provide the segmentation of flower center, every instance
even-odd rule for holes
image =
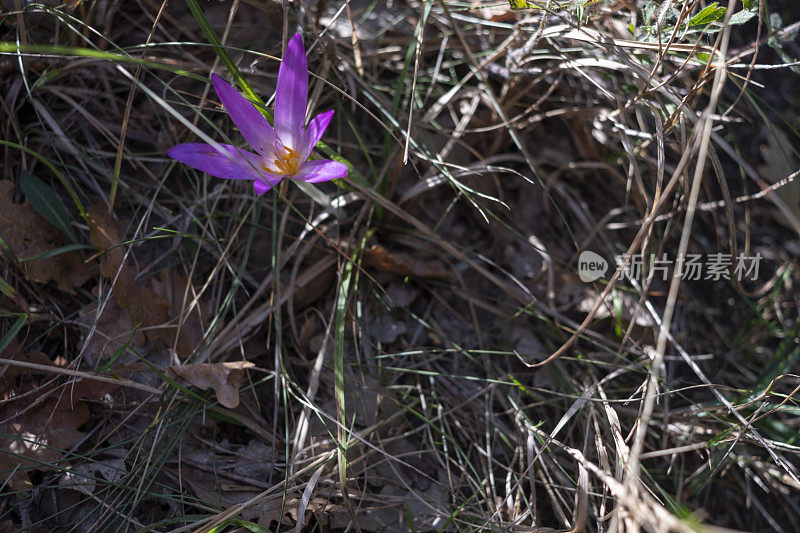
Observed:
[[[300,164],[300,155],[294,150],[284,145],[279,145],[274,151],[276,157],[272,162],[277,170],[267,167],[268,164],[266,160],[261,164],[262,169],[269,172],[276,172],[284,175],[291,176],[295,175],[298,172]]]

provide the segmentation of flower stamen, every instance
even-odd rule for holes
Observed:
[[[295,175],[298,171],[301,161],[300,155],[294,150],[284,145],[283,145],[275,151],[276,159],[272,160],[274,164],[282,174],[289,176]]]

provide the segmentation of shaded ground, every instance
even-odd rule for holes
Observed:
[[[691,2],[661,15],[661,46],[674,34],[672,54],[660,55],[656,17],[647,3],[601,1],[578,11],[511,11],[503,5],[443,3],[321,3],[289,6],[245,2],[201,4],[91,3],[51,7],[4,2],[0,22],[1,236],[3,240],[0,405],[1,529],[101,531],[294,530],[430,531],[569,529],[686,530],[697,522],[748,531],[799,530],[796,393],[800,327],[797,263],[800,197],[796,182],[797,72],[764,66],[798,61],[796,4],[769,0],[758,17],[731,28],[730,77],[719,97],[709,150],[697,157],[715,71],[704,64],[716,36],[713,26],[680,27],[705,9]],[[249,184],[210,178],[163,155],[175,143],[197,142],[186,121],[219,141],[243,144],[207,80],[212,70],[232,80],[228,60],[270,108],[283,37],[301,29],[308,53],[313,111],[336,109],[324,142],[353,167],[343,182],[318,184],[315,199],[291,182],[258,199]],[[675,258],[684,234],[688,254],[699,254],[704,270],[668,297]],[[611,281],[615,255],[643,256],[642,274]],[[604,276],[587,283],[578,260],[588,250],[612,265]],[[683,228],[698,160],[705,163],[692,230]],[[660,324],[668,308],[674,309],[669,342],[659,350]],[[739,276],[738,259],[758,258],[758,271]]]

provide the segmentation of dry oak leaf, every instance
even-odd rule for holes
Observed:
[[[198,498],[205,503],[226,509],[249,502],[259,496],[259,491],[249,487],[220,482],[220,476],[202,470],[198,468],[184,468],[181,472],[181,478],[191,489]],[[248,521],[257,520],[259,524],[265,528],[269,528],[275,522],[284,526],[290,526],[296,523],[300,500],[295,497],[283,497],[279,494],[274,494],[258,500],[255,504],[251,505],[240,511],[239,518]],[[324,507],[328,501],[315,498],[309,505],[309,510],[315,510],[319,507]]]
[[[177,335],[176,352],[183,357],[188,357],[203,338],[204,334],[204,329],[202,317],[206,306],[204,301],[194,302],[195,292],[188,280],[179,274],[177,270],[165,270],[150,278],[150,284],[155,294],[164,298],[169,303],[171,310],[171,316],[179,319],[180,328]]]
[[[126,313],[132,324],[142,324],[147,339],[160,340],[170,348],[175,340],[175,327],[163,327],[171,321],[171,315],[180,315],[184,291],[187,282],[176,273],[167,280],[152,281],[151,285],[168,294],[167,287],[178,292],[179,297],[169,293],[166,297],[138,283],[135,279],[134,270],[125,261],[125,248],[123,239],[113,220],[107,213],[104,204],[98,203],[88,211],[87,220],[91,228],[90,239],[94,245],[105,251],[101,263],[101,274],[108,279],[116,280],[113,291],[117,302]],[[180,357],[188,357],[202,337],[202,327],[196,310],[186,318],[177,339],[176,351]]]
[[[106,212],[103,203],[98,203],[91,208],[87,214],[87,221],[91,229],[90,239],[93,244],[104,251],[101,263],[101,274],[108,279],[115,280],[114,292],[118,303],[128,314],[133,323],[140,323],[146,327],[161,325],[169,321],[169,304],[150,290],[139,285],[135,280],[133,270],[125,261],[125,248],[122,238],[113,220]],[[171,335],[163,335],[164,331],[158,329],[148,332],[148,337],[155,336],[164,340],[166,345],[171,345]]]
[[[373,244],[364,250],[362,262],[363,266],[408,277],[447,280],[452,279],[452,275],[439,260],[428,257],[418,257],[413,254],[400,251],[390,251],[380,244]]]
[[[0,236],[18,258],[23,259],[33,257],[63,246],[63,237],[60,231],[43,217],[27,202],[20,204],[15,203],[11,200],[15,185],[9,180],[0,180]],[[91,267],[82,261],[81,257],[75,250],[54,256],[21,263],[27,280],[39,283],[55,282],[60,290],[74,294],[74,288],[81,286],[93,275]]]
[[[40,470],[47,469],[46,463],[56,462],[61,458],[62,450],[69,450],[85,436],[78,428],[90,420],[89,408],[82,402],[76,403],[74,408],[60,409],[68,406],[69,402],[61,402],[56,398],[52,398],[30,409],[24,409],[17,413],[10,406],[0,410],[0,417],[3,421],[0,425],[0,476],[4,483],[10,475],[9,485],[17,491],[32,487],[25,470]]]
[[[51,374],[39,378],[34,375],[46,373],[9,364],[0,368],[0,396],[4,400],[0,409],[0,484],[7,482],[14,490],[23,490],[32,486],[27,476],[27,471],[48,469],[47,464],[61,459],[62,450],[69,450],[85,436],[78,428],[90,420],[89,408],[81,399],[85,397],[96,399],[109,390],[107,384],[89,383],[85,380],[64,386],[56,386],[48,382]],[[41,352],[20,353],[16,343],[12,343],[3,355],[19,361],[49,366],[56,366]]]
[[[193,386],[206,390],[210,388],[214,389],[218,400],[222,405],[228,408],[236,408],[239,404],[239,390],[244,374],[244,370],[255,366],[252,362],[241,361],[233,362],[175,365],[169,366],[167,370],[168,374],[178,378]]]
[[[146,343],[144,333],[138,328],[134,333],[134,327],[126,311],[117,304],[116,298],[112,295],[102,309],[102,313],[97,317],[97,313],[100,302],[93,302],[81,310],[78,322],[84,326],[86,331],[90,331],[93,326],[95,331],[83,349],[83,356],[87,365],[91,367],[95,367],[109,358],[126,342],[130,339],[131,345],[144,354],[143,347]]]

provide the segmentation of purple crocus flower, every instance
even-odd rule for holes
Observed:
[[[218,97],[244,138],[257,153],[253,153],[225,144],[190,143],[177,145],[166,152],[168,156],[213,176],[228,179],[252,180],[257,194],[261,195],[286,178],[316,183],[344,177],[347,173],[347,166],[339,162],[327,160],[308,160],[312,150],[322,136],[334,114],[333,110],[319,114],[304,128],[308,89],[308,72],[306,55],[300,34],[295,34],[289,42],[279,71],[275,96],[274,129],[252,104],[219,76],[212,74],[211,78]]]

